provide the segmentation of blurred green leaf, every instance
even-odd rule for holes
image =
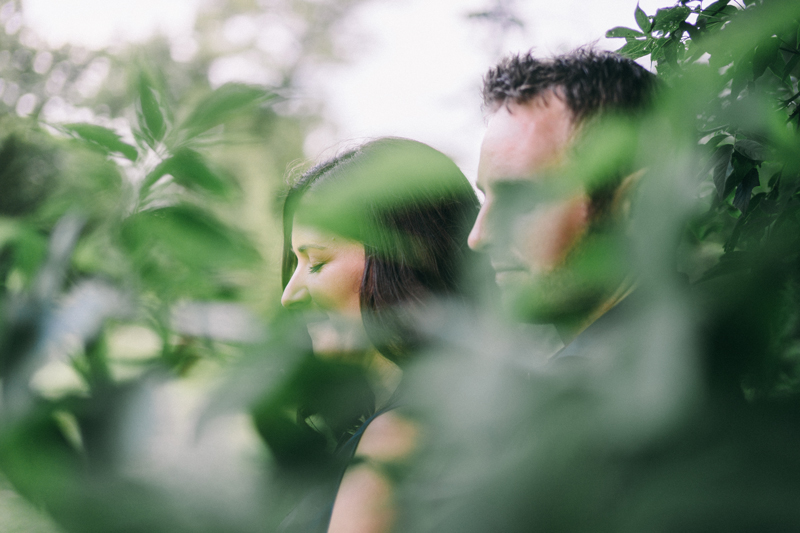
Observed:
[[[736,141],[733,146],[736,151],[755,161],[765,161],[769,156],[769,151],[763,144],[751,139],[742,139]]]
[[[139,78],[139,96],[137,110],[137,114],[139,126],[150,146],[155,146],[155,144],[163,140],[166,131],[167,123],[160,95],[152,82],[146,74],[142,73]]]
[[[752,80],[752,54],[747,54],[747,55],[734,64],[731,86],[731,92],[734,96],[738,96],[741,92]]]
[[[0,218],[0,254],[6,249],[12,253],[14,268],[19,269],[29,280],[33,277],[42,264],[47,252],[47,238],[34,229],[15,220]]]
[[[781,41],[776,37],[771,37],[757,46],[753,58],[753,75],[754,79],[761,77],[769,66],[775,62],[776,56],[780,55]]]
[[[60,126],[64,131],[88,142],[90,146],[95,146],[99,147],[109,154],[120,154],[131,161],[135,161],[138,157],[138,152],[136,148],[122,141],[120,136],[111,130],[101,126],[84,123],[73,123]]]
[[[257,259],[258,255],[249,243],[236,231],[223,224],[210,213],[199,208],[186,205],[180,205],[142,211],[125,220],[122,229],[123,242],[127,249],[137,255],[165,254],[178,260],[191,268],[205,269],[210,267],[227,266],[242,266]]]
[[[728,187],[727,183],[728,179],[733,173],[733,167],[731,161],[734,148],[732,145],[724,145],[715,152],[713,159],[712,171],[713,181],[720,199],[725,198]]]
[[[736,192],[733,201],[733,205],[739,209],[743,213],[747,212],[751,199],[752,190],[759,185],[759,174],[757,169],[752,168],[736,188]]]
[[[202,156],[197,152],[187,148],[182,148],[175,152],[173,156],[167,159],[157,166],[147,177],[143,185],[144,188],[148,188],[166,174],[173,175],[175,182],[189,189],[224,197],[231,191],[231,185],[208,167]]]
[[[58,528],[49,516],[40,509],[17,494],[5,479],[0,478],[0,517],[3,517],[0,521],[7,532],[12,533],[16,532],[23,533],[63,533],[62,529]]]
[[[794,53],[790,59],[786,63],[782,75],[784,78],[792,74],[794,70],[800,62],[800,53]]]
[[[241,112],[267,101],[275,97],[274,93],[261,87],[236,83],[228,83],[218,88],[210,95],[199,103],[181,127],[188,132],[190,137],[200,134],[228,120],[234,113]]]
[[[21,122],[9,117],[0,120],[0,185],[0,215],[13,217],[29,215],[36,212],[52,195],[57,184],[59,175],[59,162],[58,153],[53,139],[39,131],[34,131],[31,126],[21,127]]]

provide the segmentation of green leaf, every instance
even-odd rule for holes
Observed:
[[[665,38],[655,39],[651,38],[647,40],[645,45],[644,52],[647,54],[651,54],[652,59],[655,61],[659,61],[664,58],[663,48],[667,41]]]
[[[691,9],[685,6],[677,6],[672,8],[662,9],[658,9],[653,21],[653,31],[660,31],[664,33],[667,33],[677,29],[681,22],[684,22],[691,12]]]
[[[233,83],[229,83],[220,87],[200,103],[184,123],[183,127],[189,132],[190,137],[200,134],[226,121],[234,114],[245,110],[275,97],[274,93],[260,87],[249,85]]]
[[[642,32],[632,29],[625,27],[617,26],[607,31],[605,37],[608,38],[612,38],[643,37],[644,35]]]
[[[157,179],[166,174],[171,174],[177,183],[189,189],[201,191],[224,197],[230,190],[230,185],[209,168],[199,153],[189,149],[181,149],[170,158],[164,161],[159,167],[161,174],[154,179]]]
[[[747,174],[737,187],[733,201],[733,205],[739,209],[743,214],[747,211],[751,198],[752,190],[760,184],[759,179],[759,174],[757,169],[753,167]]]
[[[98,147],[108,154],[120,154],[131,161],[135,161],[138,157],[138,152],[135,147],[122,141],[120,136],[112,130],[98,125],[83,123],[75,123],[59,126],[62,130],[76,137],[88,142],[92,146]]]
[[[724,19],[726,15],[729,20],[732,15],[738,14],[739,10],[736,6],[732,5],[728,5],[723,7],[719,13],[719,16]]]
[[[13,266],[25,273],[28,277],[33,277],[41,265],[47,254],[47,239],[34,228],[25,225],[14,219],[0,217],[0,251],[6,258],[13,258]]]
[[[677,27],[681,30],[681,34],[677,36],[680,38],[683,32],[688,33],[691,39],[694,40],[698,39],[700,37],[700,33],[697,28],[697,27],[683,20]]]
[[[776,56],[781,54],[780,49],[781,43],[779,39],[774,36],[760,43],[756,48],[753,58],[753,75],[755,80],[763,75],[767,68],[775,62]]]
[[[151,146],[162,140],[166,132],[166,123],[165,112],[161,104],[161,96],[148,76],[141,74],[139,80],[139,99],[137,109],[137,117],[141,131],[145,134],[145,138]]]
[[[698,26],[702,26],[705,30],[706,35],[718,32],[726,21],[730,20],[732,16],[739,11],[734,5],[728,5],[728,2],[718,2],[711,5],[698,16],[697,21]]]
[[[685,63],[690,64],[695,62],[701,57],[705,54],[705,47],[699,45],[697,41],[693,38],[686,41],[686,58]],[[711,59],[709,56],[709,63]]]
[[[705,143],[706,146],[711,147],[718,147],[719,143],[723,141],[731,138],[730,134],[722,132],[724,133],[718,133],[714,135]],[[706,173],[710,168],[710,167],[706,169]]]
[[[765,161],[769,156],[769,150],[763,145],[757,141],[746,139],[735,141],[734,149],[741,154],[755,161]]]
[[[783,76],[785,77],[793,74],[795,69],[800,62],[800,54],[795,53],[789,60],[784,67],[783,72]]]
[[[773,189],[779,181],[783,172],[779,171],[773,174],[770,178],[768,182],[768,186]]]
[[[737,97],[752,79],[752,57],[745,57],[734,63],[732,76],[731,91],[732,96]]]
[[[718,16],[729,4],[730,0],[720,0],[711,4],[701,11],[697,18],[713,18]]]
[[[712,178],[720,199],[724,199],[727,195],[728,190],[728,180],[733,172],[733,167],[731,161],[734,149],[733,145],[724,145],[715,152],[713,157]]]
[[[637,24],[644,33],[649,33],[651,28],[651,24],[645,12],[641,9],[638,3],[635,12],[635,19]]]
[[[698,281],[703,282],[719,276],[748,271],[751,267],[750,254],[742,251],[734,251],[726,246],[725,254],[719,258],[719,262],[708,270]]]
[[[686,45],[682,42],[681,41],[677,47],[677,60],[682,64],[683,64],[687,55],[688,51],[688,49]]]
[[[667,40],[664,44],[662,48],[664,56],[666,61],[674,65],[677,65],[677,59],[678,47],[682,45],[679,39],[672,38]]]
[[[156,258],[171,257],[189,267],[203,269],[250,264],[259,257],[252,245],[237,231],[225,225],[215,218],[210,212],[188,205],[178,205],[139,212],[126,219],[122,228],[122,242],[126,249],[140,259],[149,256]]]
[[[141,187],[142,191],[146,191],[150,189],[160,178],[169,173],[166,169],[166,163],[170,160],[165,160],[160,163],[157,167],[147,174],[143,182]]]
[[[630,41],[624,46],[617,50],[617,53],[631,59],[636,59],[646,55],[649,53],[647,48],[648,40],[636,40],[634,41]]]

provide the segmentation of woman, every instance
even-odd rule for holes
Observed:
[[[393,409],[402,403],[397,388],[402,367],[425,342],[414,324],[414,317],[434,298],[465,303],[473,298],[475,284],[468,279],[469,267],[475,263],[467,246],[467,237],[479,209],[479,201],[465,177],[450,159],[426,145],[411,140],[388,138],[370,142],[308,170],[290,190],[284,203],[283,306],[302,309],[312,313],[309,330],[316,355],[353,360],[369,370],[375,390],[376,404],[374,413],[340,443],[337,453],[344,459],[332,507],[328,532],[388,532],[393,521],[391,487],[384,470],[407,457],[415,446],[416,427]]]

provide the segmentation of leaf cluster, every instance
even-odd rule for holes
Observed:
[[[135,106],[138,122],[130,132],[118,132],[99,124],[79,123],[47,126],[9,117],[3,120],[0,142],[0,179],[7,193],[0,204],[0,377],[3,397],[0,401],[0,469],[20,494],[40,503],[69,531],[105,531],[117,529],[119,522],[135,519],[139,529],[153,531],[183,530],[191,522],[179,509],[180,500],[160,501],[154,487],[126,479],[119,471],[126,413],[136,398],[154,383],[184,375],[203,362],[225,361],[242,344],[258,339],[261,325],[242,303],[249,289],[240,273],[259,269],[263,259],[253,238],[223,215],[241,202],[240,184],[208,159],[208,146],[223,140],[239,118],[269,104],[274,94],[260,87],[230,83],[210,92],[177,121],[164,91],[149,73],[141,74]],[[147,509],[146,517],[135,518],[134,507]],[[94,484],[107,487],[99,493]]]
[[[796,148],[800,124],[799,89],[800,67],[800,15],[791,3],[750,1],[742,4],[722,0],[706,5],[700,2],[682,2],[649,16],[637,6],[635,13],[638,29],[618,27],[608,31],[607,36],[627,40],[619,53],[635,59],[649,54],[671,100],[663,104],[685,120],[679,127],[686,129],[694,122],[694,140],[703,160],[699,165],[697,194],[705,205],[689,223],[686,235],[689,245],[696,252],[718,249],[718,262],[712,267],[686,267],[691,279],[709,280],[734,273],[756,273],[760,259],[779,253],[788,269],[786,283],[795,283],[789,264],[797,262],[798,250],[793,235],[797,234],[799,169]]]

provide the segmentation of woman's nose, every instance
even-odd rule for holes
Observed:
[[[281,298],[281,303],[285,308],[290,309],[303,307],[307,305],[311,302],[311,297],[307,287],[295,270],[295,274],[291,278],[285,288]]]

